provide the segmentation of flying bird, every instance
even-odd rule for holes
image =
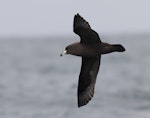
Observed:
[[[65,54],[69,54],[82,57],[82,63],[80,72],[79,77],[77,94],[78,98],[78,107],[80,107],[87,104],[92,98],[94,94],[94,90],[97,76],[99,69],[101,57],[102,54],[105,54],[113,52],[124,52],[125,50],[125,49],[122,45],[118,44],[112,44],[106,43],[101,41],[99,36],[97,32],[94,31],[86,20],[78,14],[77,13],[74,17],[73,27],[73,31],[78,35],[80,36],[80,42],[77,42],[67,46],[63,52],[59,55],[61,56]]]

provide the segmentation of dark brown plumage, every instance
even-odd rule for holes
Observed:
[[[82,58],[82,64],[80,73],[79,77],[78,86],[78,107],[80,107],[87,104],[92,98],[94,94],[95,82],[96,82],[97,74],[99,70],[101,55],[113,52],[121,52],[125,51],[125,49],[122,45],[118,44],[112,45],[107,43],[101,42],[99,35],[93,30],[91,28],[88,22],[82,18],[79,14],[78,14],[74,16],[73,31],[80,36],[80,42],[74,43],[66,47],[65,51],[62,54],[61,52],[61,56],[65,54],[70,54],[83,57]]]

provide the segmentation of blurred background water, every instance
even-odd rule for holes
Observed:
[[[150,9],[150,1],[146,0],[114,0],[96,0],[92,1],[77,0],[73,1],[69,0],[62,1],[58,0],[1,0],[0,3],[0,118],[74,118],[78,117],[99,118],[150,118],[150,68],[150,24],[149,26],[150,17],[149,13]],[[81,63],[81,59],[78,57],[66,55],[62,57],[59,56],[68,44],[79,41],[79,37],[73,33],[73,16],[78,13],[89,22],[91,28],[98,32],[103,42],[122,44],[126,49],[126,52],[122,53],[115,53],[102,56],[100,70],[97,79],[94,98],[86,106],[79,108],[77,106],[77,86]]]
[[[122,53],[115,53],[102,56],[100,70],[97,79],[94,98],[86,106],[79,108],[77,106],[77,86],[81,63],[81,58],[67,55],[62,57],[58,56],[64,49],[66,45],[78,41],[80,37],[72,37],[68,36],[64,37],[42,37],[37,39],[35,38],[17,38],[5,39],[1,38],[0,43],[0,117],[3,118],[74,118],[78,117],[109,118],[150,118],[150,79],[149,80],[150,75],[149,71],[150,65],[150,45],[150,35],[142,34],[137,34],[133,35],[101,35],[102,40],[111,43],[120,43],[126,48],[126,52]]]

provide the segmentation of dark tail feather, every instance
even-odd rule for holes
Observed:
[[[102,49],[102,54],[105,54],[115,52],[124,52],[125,50],[125,49],[122,45],[118,44],[113,44],[113,45],[106,43],[101,43],[101,48],[102,46],[101,51]]]
[[[114,44],[116,45],[111,45],[114,47],[114,51],[123,52],[125,51],[125,49],[122,45],[118,44]]]

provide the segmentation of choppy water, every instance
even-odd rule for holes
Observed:
[[[121,43],[126,49],[126,53],[115,53],[103,56],[101,61],[101,65],[97,80],[94,97],[88,105],[80,108],[77,107],[77,98],[76,93],[81,60],[79,57],[69,56],[59,57],[60,52],[63,51],[66,45],[79,40],[75,40],[76,37],[69,39],[69,37],[63,38],[54,38],[33,40],[29,39],[20,40],[14,39],[0,40],[0,118],[75,118],[79,117],[98,118],[150,118],[150,36],[146,35],[135,35],[127,36],[122,35],[109,37],[102,36],[103,40],[112,43]]]

